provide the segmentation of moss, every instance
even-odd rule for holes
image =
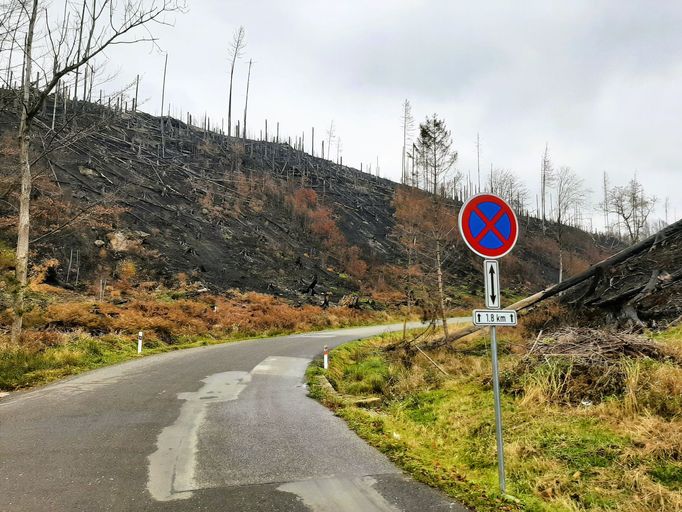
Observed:
[[[666,462],[660,462],[654,465],[649,471],[654,480],[674,491],[682,491],[682,461],[668,461]]]

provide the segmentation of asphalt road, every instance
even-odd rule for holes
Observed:
[[[303,377],[308,363],[321,352],[324,345],[332,346],[387,331],[402,329],[402,324],[305,334],[211,346],[152,356],[90,372],[31,392],[15,393],[0,400],[0,511],[248,511],[381,512],[414,511],[426,512],[466,510],[440,493],[412,480],[390,463],[382,454],[364,443],[341,420],[308,396]]]

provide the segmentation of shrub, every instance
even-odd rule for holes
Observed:
[[[317,193],[313,189],[307,188],[302,188],[295,191],[291,204],[293,212],[298,215],[305,215],[312,209],[316,208],[318,201]]]
[[[104,315],[100,314],[98,310],[99,306],[95,303],[89,302],[67,302],[63,303],[55,303],[48,306],[44,319],[47,327],[66,329],[84,328],[90,331],[102,332],[107,332],[112,328],[111,319]]]
[[[338,228],[331,216],[331,210],[325,207],[312,211],[307,215],[310,223],[310,229],[312,233],[324,240],[337,236]]]
[[[131,280],[135,278],[137,274],[137,265],[133,261],[129,259],[125,259],[118,264],[118,276],[124,284],[129,284]]]
[[[344,266],[347,272],[356,279],[362,279],[366,274],[368,267],[367,263],[360,258],[360,249],[356,246],[351,246],[346,252],[344,256],[345,263]]]

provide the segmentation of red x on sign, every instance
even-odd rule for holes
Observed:
[[[480,194],[469,199],[461,208],[459,218],[459,227],[463,238],[472,251],[485,258],[499,258],[510,252],[516,243],[518,236],[518,226],[516,217],[510,206],[501,198],[492,194]]]

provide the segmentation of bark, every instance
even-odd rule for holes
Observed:
[[[437,274],[438,286],[439,294],[439,298],[440,312],[443,325],[444,334],[447,339],[448,336],[448,329],[446,316],[445,311],[445,299],[443,281],[442,263],[441,254],[441,244],[439,240],[436,242]]]
[[[25,290],[27,282],[29,246],[30,210],[30,198],[32,183],[30,156],[29,152],[31,125],[32,119],[29,115],[28,107],[30,99],[30,91],[32,68],[32,49],[35,25],[37,17],[38,0],[33,0],[32,10],[27,31],[26,44],[24,51],[24,72],[19,135],[20,148],[19,153],[19,169],[21,180],[17,242],[16,251],[16,291],[14,301],[11,339],[13,343],[19,343],[23,324]]]
[[[560,284],[563,280],[563,250],[560,241],[559,248],[559,274],[558,281]]]
[[[249,62],[246,91],[245,100],[244,113],[243,126],[242,130],[243,130],[243,138],[245,141],[247,134],[246,130],[247,128],[247,114],[248,102],[250,83],[250,79],[252,63],[252,59]],[[236,134],[239,136],[239,133]]]
[[[653,293],[655,290],[669,286],[681,280],[682,278],[682,269],[672,274],[668,274],[666,279],[659,279],[660,274],[659,270],[655,270],[647,285],[634,287],[624,291],[613,297],[606,299],[588,301],[587,304],[598,307],[602,307],[621,304],[627,301],[630,304],[638,303]]]
[[[165,88],[168,57],[167,52],[165,56],[164,66],[162,88],[162,95],[161,104],[160,121],[161,141],[162,151],[162,157],[165,158],[165,125],[164,114],[165,92]]]
[[[16,283],[17,287],[14,304],[14,315],[12,327],[12,342],[17,344],[20,338],[23,322],[25,290],[27,284],[29,241],[30,213],[30,196],[32,184],[31,171],[29,155],[30,130],[22,118],[22,127],[20,135],[20,161],[21,187],[19,203],[18,231],[16,253]]]
[[[232,98],[232,86],[234,70],[235,63],[236,57],[233,60],[231,65],[230,76],[229,96],[228,103],[228,122],[227,120],[228,128],[228,134],[227,132],[228,137],[231,136],[232,125],[231,122]]]

